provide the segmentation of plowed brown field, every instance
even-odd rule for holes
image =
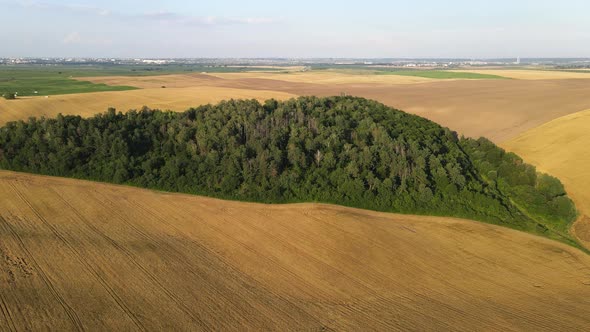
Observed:
[[[0,172],[0,326],[2,330],[250,330],[471,330],[581,331],[590,327],[590,257],[574,248],[539,237],[495,226],[458,219],[396,215],[319,204],[267,205],[224,201],[67,179]]]

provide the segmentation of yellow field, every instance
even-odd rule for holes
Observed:
[[[286,74],[282,73],[213,73],[210,75],[224,79],[239,79],[250,78],[280,80],[290,82],[306,83],[325,84],[412,84],[437,81],[433,79],[414,76],[388,75],[368,75],[361,72],[333,71],[316,71],[314,72],[299,72]]]
[[[590,141],[590,110],[588,110],[559,118],[526,132],[514,139],[503,144],[505,148],[518,154],[530,163],[545,171],[558,177],[565,185],[569,195],[575,200],[576,204],[582,215],[574,229],[577,236],[585,241],[586,246],[590,248],[590,151],[589,147]]]
[[[494,69],[481,69],[473,70],[467,69],[465,70],[456,70],[456,72],[468,72],[472,73],[496,75],[509,78],[523,80],[538,80],[561,79],[590,79],[590,72],[586,73],[576,72],[545,70],[516,70]]]
[[[167,110],[184,111],[191,107],[209,103],[216,103],[225,99],[253,99],[265,100],[270,98],[287,99],[295,96],[287,93],[271,91],[239,89],[218,87],[194,87],[190,88],[165,89],[161,88],[111,92],[90,93],[52,96],[48,98],[40,97],[21,98],[8,101],[0,98],[0,125],[10,121],[26,119],[32,116],[41,117],[39,116],[54,117],[59,113],[84,116],[86,117],[105,112],[109,107],[114,107],[121,111],[126,111],[130,109],[139,109],[143,106]]]
[[[365,75],[352,73],[333,71],[309,71],[307,72],[291,72],[287,73],[275,72],[254,72],[232,73],[188,74],[149,76],[134,76],[80,77],[79,80],[88,81],[111,85],[129,85],[142,88],[147,88],[160,87],[164,85],[168,87],[181,87],[223,84],[224,79],[230,82],[224,82],[233,85],[230,83],[233,79],[235,84],[239,84],[239,81],[245,79],[257,79],[297,83],[326,84],[407,84],[437,81],[433,79],[409,76],[387,75]]]
[[[467,136],[476,137],[484,136],[496,142],[503,142],[555,118],[590,108],[590,73],[587,79],[547,79],[529,80],[525,79],[503,80],[439,80],[405,76],[387,75],[362,75],[351,72],[321,71],[317,72],[269,73],[253,73],[193,74],[128,77],[123,76],[79,78],[99,83],[137,86],[140,90],[56,96],[8,101],[0,100],[0,124],[13,120],[25,119],[31,116],[54,116],[59,113],[88,116],[103,112],[111,106],[123,111],[144,106],[181,111],[200,104],[232,98],[256,98],[262,100],[272,97],[282,99],[304,95],[328,96],[346,94],[374,99],[396,108],[428,118]],[[552,75],[556,72],[528,71],[521,72]]]
[[[560,331],[583,330],[590,326],[590,256],[574,248],[539,237],[491,225],[459,219],[388,214],[319,204],[272,205],[232,202],[67,179],[44,177],[0,171],[0,330],[330,330],[533,330]],[[572,231],[590,249],[590,149],[590,111],[574,113],[590,107],[590,74],[515,70],[473,71],[515,78],[511,80],[437,80],[405,76],[323,72],[165,75],[145,77],[106,77],[82,78],[99,83],[138,86],[142,90],[0,100],[0,124],[37,115],[52,117],[58,113],[90,116],[112,107],[125,111],[146,106],[177,111],[230,98],[285,99],[300,95],[338,95],[342,93],[367,97],[433,120],[469,136],[487,136],[563,181],[582,214]]]
[[[0,326],[7,330],[202,330],[410,330],[519,330],[550,331],[583,330],[590,326],[590,257],[574,248],[542,238],[508,229],[459,219],[395,215],[319,204],[269,205],[233,202],[73,180],[0,172]]]
[[[391,75],[364,75],[326,71],[327,72],[307,72],[286,74],[278,73],[260,73],[167,75],[146,77],[111,77],[83,78],[94,82],[118,85],[128,85],[146,88],[153,88],[163,86],[178,88],[190,86],[234,88],[252,90],[276,91],[293,95],[315,95],[324,96],[339,95],[343,93],[374,99],[408,112],[423,116],[468,136],[476,137],[485,136],[497,142],[508,140],[527,130],[564,115],[590,108],[590,74],[587,80],[576,79],[534,80],[439,80]],[[173,100],[172,91],[169,98],[164,94],[161,98]]]

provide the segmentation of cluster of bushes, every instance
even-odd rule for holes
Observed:
[[[541,221],[544,226],[567,234],[569,223],[563,221],[573,221],[577,213],[574,205],[567,195],[563,186],[557,178],[544,174],[538,173],[534,167],[526,163],[514,153],[508,153],[501,149],[485,138],[481,138],[477,140],[462,139],[461,143],[465,150],[471,158],[476,168],[483,179],[512,200],[520,208],[535,219]]]
[[[10,92],[6,92],[2,94],[2,97],[8,100],[11,100],[16,99],[16,93]]]
[[[55,119],[32,119],[8,124],[0,130],[0,167],[13,170],[126,184],[164,190],[208,195],[217,197],[273,203],[317,201],[385,211],[462,217],[500,224],[557,238],[568,236],[564,231],[575,217],[575,209],[557,179],[537,173],[532,166],[524,164],[520,158],[505,152],[487,140],[459,139],[455,133],[428,120],[387,107],[377,102],[355,97],[303,97],[282,102],[269,100],[262,104],[254,100],[233,100],[191,109],[183,113],[164,112],[146,109],[118,114],[113,108],[104,114],[86,119],[76,116],[59,116]]]

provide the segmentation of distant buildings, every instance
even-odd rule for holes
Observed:
[[[170,60],[156,59],[158,60],[152,59],[144,59],[140,61],[145,64],[154,64],[161,65],[166,64],[173,63],[176,61],[174,60]]]
[[[588,68],[590,62],[589,58],[574,58],[568,59],[550,58],[526,59],[516,58],[488,59],[424,58],[368,58],[364,59],[360,58],[78,58],[74,57],[52,58],[45,57],[41,58],[15,57],[11,58],[0,58],[0,65],[24,65],[28,64],[52,66],[63,65],[81,65],[85,66],[102,65],[114,65],[163,66],[167,65],[212,67],[235,66],[300,66],[310,68],[315,66],[332,67],[347,66],[373,68],[398,68],[421,69],[436,68],[443,69],[473,66],[493,66],[538,65],[573,68],[578,67]]]

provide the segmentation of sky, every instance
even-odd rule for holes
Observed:
[[[0,0],[0,57],[124,57],[128,58],[221,57],[282,57],[309,58],[313,57],[360,58],[491,58],[532,57],[590,57],[590,0],[506,0],[482,1],[446,0],[363,1],[301,0],[296,1],[230,0],[187,1],[119,0],[90,1],[86,0]]]

